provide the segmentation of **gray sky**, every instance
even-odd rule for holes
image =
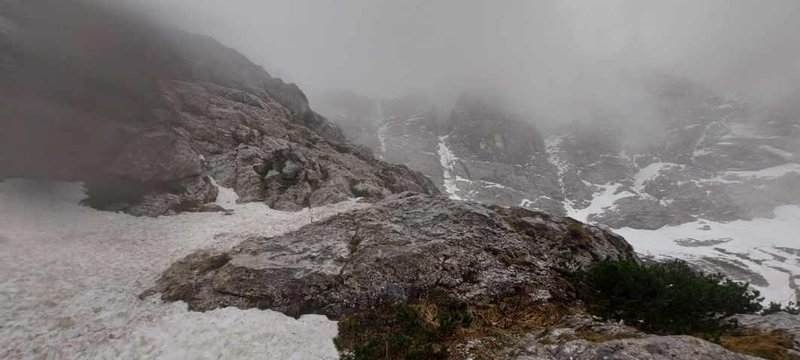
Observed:
[[[449,93],[476,84],[492,84],[509,92],[519,102],[540,111],[570,106],[577,101],[596,101],[613,104],[630,102],[630,90],[619,87],[620,73],[655,69],[701,81],[726,95],[771,100],[795,90],[800,80],[800,0],[484,0],[127,0],[139,4],[171,24],[195,32],[209,34],[241,52],[274,74],[296,83],[311,94],[328,89],[348,89],[374,96],[395,96],[411,91]]]

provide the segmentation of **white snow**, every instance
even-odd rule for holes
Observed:
[[[797,234],[800,234],[800,206],[792,205],[775,208],[775,218],[762,218],[750,220],[741,220],[724,223],[700,220],[675,226],[668,226],[655,230],[645,230],[626,228],[614,230],[632,244],[637,252],[659,258],[680,258],[689,261],[700,259],[704,257],[721,258],[745,264],[750,271],[763,275],[769,284],[765,287],[758,287],[766,301],[786,302],[795,300],[795,292],[790,286],[790,274],[800,275],[800,252],[783,251],[778,248],[800,249]],[[725,239],[729,241],[711,246],[685,247],[674,242],[681,239],[710,240]],[[727,254],[714,249],[715,248],[723,249]],[[734,256],[733,253],[746,256]],[[707,225],[709,230],[703,230]]]
[[[228,308],[202,313],[187,311],[184,303],[162,303],[153,297],[141,301],[138,297],[174,261],[200,248],[228,249],[250,234],[273,236],[298,228],[316,219],[364,206],[352,201],[295,213],[272,210],[260,203],[236,204],[235,193],[221,188],[218,204],[235,211],[231,216],[218,213],[190,213],[158,218],[135,217],[123,214],[98,211],[78,204],[85,197],[81,184],[73,183],[20,180],[0,181],[0,344],[0,359],[333,359],[338,357],[332,339],[336,334],[336,323],[322,316],[314,315],[294,319],[273,311],[243,310]]]
[[[794,158],[794,154],[790,152],[768,145],[763,145],[759,147],[759,148],[785,160],[788,161],[792,160]]]
[[[489,181],[483,180],[479,180],[481,183],[486,185],[485,188],[494,188],[505,189],[509,189],[509,187],[501,184]]]
[[[800,174],[800,164],[796,163],[788,163],[786,164],[780,165],[759,170],[736,170],[720,172],[715,177],[706,179],[693,180],[698,183],[725,184],[736,184],[743,183],[750,180],[770,180],[779,178],[791,174]]]
[[[628,191],[617,191],[622,184],[606,184],[604,185],[600,185],[601,190],[595,193],[590,204],[586,207],[582,209],[575,209],[571,207],[567,208],[568,212],[567,215],[579,221],[586,222],[591,215],[601,213],[614,206],[614,204],[617,200],[636,195]]]
[[[388,128],[387,120],[385,116],[384,110],[381,102],[379,101],[377,104],[377,110],[376,108],[377,116],[376,121],[379,125],[377,135],[379,142],[380,152],[378,155],[380,159],[384,159],[386,152],[387,148],[386,141],[386,135]]]
[[[449,136],[439,136],[438,152],[443,171],[444,187],[446,192],[451,199],[458,200],[462,200],[462,198],[458,195],[459,191],[457,184],[459,177],[456,175],[455,168],[458,159],[452,152],[447,145],[447,140]]]
[[[558,182],[562,195],[566,196],[566,187],[564,179],[567,173],[567,169],[568,165],[565,161],[561,160],[557,153],[559,150],[560,144],[563,140],[564,135],[548,138],[545,141],[548,162],[549,162],[557,168]],[[568,213],[573,211],[572,201],[566,200],[564,204],[565,209]]]
[[[723,176],[732,176],[745,179],[773,179],[781,177],[791,173],[800,173],[800,164],[794,163],[785,164],[754,171],[726,171]]]
[[[644,191],[644,187],[648,181],[652,181],[660,175],[661,171],[669,169],[675,167],[679,167],[680,165],[672,163],[667,163],[657,162],[640,169],[634,176],[634,190],[641,194],[646,194]]]

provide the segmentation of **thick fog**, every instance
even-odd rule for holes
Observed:
[[[373,96],[394,96],[411,92],[448,93],[472,86],[493,86],[509,93],[510,97],[536,109],[570,108],[576,100],[610,103],[630,102],[630,90],[617,87],[630,73],[657,71],[702,82],[727,96],[745,97],[761,100],[775,100],[795,90],[800,76],[800,2],[793,0],[750,1],[746,0],[617,0],[595,1],[565,0],[520,1],[408,0],[403,1],[373,0],[228,0],[135,0],[161,19],[190,31],[206,33],[239,50],[272,73],[295,82],[312,94],[329,89],[348,89]]]

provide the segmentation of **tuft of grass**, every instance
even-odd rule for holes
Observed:
[[[425,293],[408,305],[388,305],[375,309],[345,316],[339,319],[339,335],[335,342],[343,359],[352,360],[383,359],[445,359],[454,356],[453,349],[456,344],[464,344],[472,340],[478,340],[483,344],[477,358],[494,359],[493,352],[501,349],[504,342],[530,330],[543,328],[557,324],[567,313],[573,313],[574,309],[559,306],[537,300],[531,294],[533,289],[519,288],[512,293],[491,303],[467,304],[443,292]]]
[[[722,336],[720,340],[720,344],[733,351],[760,357],[769,360],[798,360],[800,357],[792,354],[789,349],[793,348],[793,337],[785,331],[777,330],[768,332],[764,331],[750,330],[742,332],[730,332]]]
[[[339,321],[339,335],[334,342],[342,353],[342,359],[353,360],[382,359],[448,359],[450,352],[448,342],[460,329],[471,326],[473,319],[465,303],[449,299],[438,299],[438,301],[384,308],[346,316]]]
[[[584,224],[576,220],[571,219],[567,217],[567,232],[570,238],[576,240],[584,240],[590,237],[586,229]]]

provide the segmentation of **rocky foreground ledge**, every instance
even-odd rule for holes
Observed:
[[[277,310],[295,316],[311,313],[324,314],[340,321],[338,344],[346,355],[376,328],[392,323],[388,318],[411,319],[411,323],[447,345],[446,358],[579,359],[751,359],[703,340],[685,336],[651,336],[625,325],[600,323],[587,314],[575,296],[568,275],[604,259],[637,260],[631,246],[622,238],[599,227],[520,208],[507,208],[450,200],[444,197],[402,192],[364,209],[347,212],[306,226],[294,232],[271,238],[251,237],[228,252],[199,251],[173,264],[144,296],[160,293],[165,301],[185,301],[192,310],[204,311],[228,306]]]

